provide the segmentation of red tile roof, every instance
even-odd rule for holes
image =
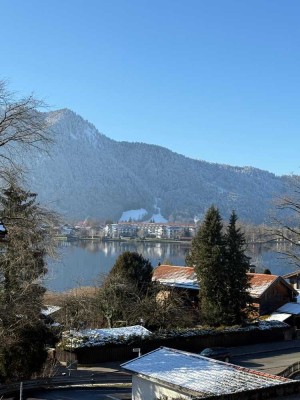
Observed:
[[[180,286],[187,286],[196,289],[198,288],[198,284],[195,272],[193,267],[177,266],[164,265],[160,265],[154,269],[152,279],[155,281],[159,281],[160,283],[173,285]]]
[[[177,266],[164,265],[160,265],[154,269],[153,275],[152,279],[164,284],[172,286],[185,287],[193,289],[198,289],[199,287],[196,275],[193,267]],[[293,290],[293,288],[281,277],[276,275],[264,274],[252,273],[248,273],[250,284],[250,293],[251,297],[256,298],[261,297],[266,290],[277,280],[279,280],[284,284]]]
[[[252,273],[248,273],[249,280],[250,286],[250,293],[252,297],[259,297],[276,281],[279,277],[275,275],[265,274]]]
[[[154,269],[153,277],[156,279],[174,279],[183,277],[188,278],[192,278],[195,276],[195,272],[193,267],[178,266],[168,265],[160,265]]]

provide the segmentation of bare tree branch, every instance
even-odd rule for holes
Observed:
[[[273,217],[274,226],[273,231],[273,236],[278,242],[282,244],[282,248],[278,252],[283,258],[287,258],[289,262],[299,267],[300,267],[300,224],[300,176],[294,175],[290,177],[291,193],[282,197],[277,200],[276,205],[279,215],[278,217]]]
[[[47,107],[44,102],[33,97],[33,95],[19,99],[15,99],[15,95],[7,90],[6,82],[0,79],[0,158],[14,164],[16,156],[20,151],[25,151],[31,148],[37,148],[47,151],[48,146],[53,142],[53,134],[45,117],[41,110]]]

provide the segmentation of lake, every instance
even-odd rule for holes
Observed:
[[[109,272],[118,256],[125,251],[135,251],[149,259],[153,266],[167,261],[174,265],[185,265],[185,258],[190,247],[189,243],[120,242],[82,241],[70,242],[62,241],[58,243],[59,260],[50,262],[47,276],[44,283],[47,289],[60,292],[81,286],[89,286],[94,285],[104,276]],[[252,245],[248,246],[247,255],[251,257],[251,263],[257,265],[257,272],[263,272],[264,268],[269,268],[273,274],[280,275],[288,273],[298,269],[291,264],[277,252],[283,248],[274,246]]]

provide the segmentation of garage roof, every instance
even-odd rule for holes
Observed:
[[[200,356],[196,354],[181,351],[164,347],[160,348],[134,360],[122,364],[123,368],[146,379],[181,389],[182,393],[191,391],[197,393],[197,397],[204,398],[214,395],[223,395],[248,390],[256,389],[278,385],[290,382],[290,380],[285,378],[264,373]]]

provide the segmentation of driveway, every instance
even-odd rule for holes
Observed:
[[[230,352],[232,355],[231,362],[238,365],[263,371],[272,374],[277,374],[279,373],[292,364],[300,360],[300,340],[291,340],[289,341],[275,342],[230,348]]]

